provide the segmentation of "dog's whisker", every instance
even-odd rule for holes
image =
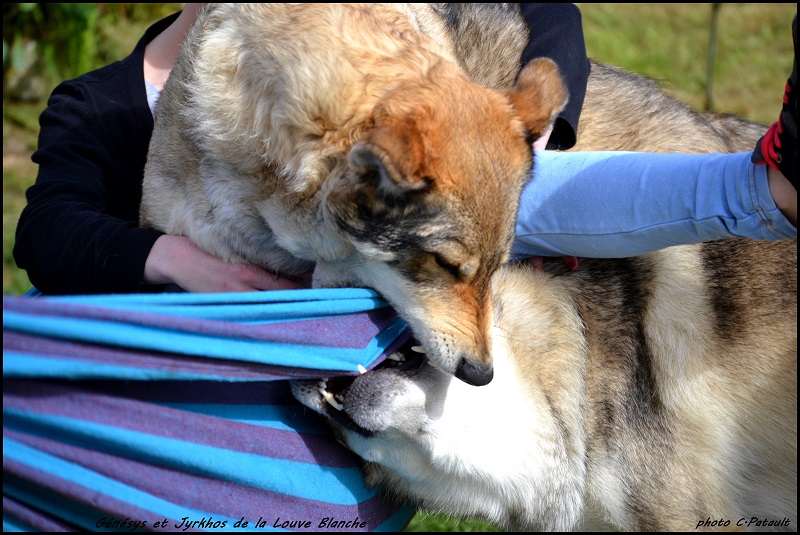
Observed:
[[[513,335],[505,328],[500,326],[495,325],[495,329],[497,332],[497,334],[501,334],[503,336],[498,336],[498,338],[502,338],[509,341],[520,341],[520,338]]]

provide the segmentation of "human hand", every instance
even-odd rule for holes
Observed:
[[[535,141],[534,141],[532,145],[534,150],[545,150],[551,134],[553,130],[553,126],[551,126]]]
[[[237,292],[263,290],[298,289],[310,286],[289,280],[255,266],[230,263],[207,253],[192,243],[189,238],[182,236],[164,235],[156,240],[146,261],[144,277],[146,284],[176,284],[188,292]]]
[[[775,203],[787,219],[793,226],[797,227],[797,191],[790,181],[777,169],[773,168],[772,166],[768,166],[767,171],[769,189]]]
[[[543,271],[544,257],[540,256],[533,256],[526,259],[528,263],[533,269],[535,271]],[[579,263],[577,257],[573,256],[563,256],[562,259],[565,264],[570,271],[577,271]]]

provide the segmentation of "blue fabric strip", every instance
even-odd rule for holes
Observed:
[[[139,294],[80,295],[66,296],[47,296],[46,299],[58,302],[115,308],[122,308],[128,310],[145,309],[151,312],[163,307],[177,310],[206,307],[211,317],[215,319],[221,318],[216,314],[217,307],[225,307],[241,305],[287,305],[286,308],[275,308],[282,313],[288,311],[297,317],[320,316],[360,312],[388,306],[387,302],[372,290],[361,288],[334,288],[324,289],[280,290],[276,291],[229,293],[185,293]]]
[[[96,343],[133,349],[142,349],[221,359],[226,359],[294,368],[298,367],[333,371],[358,372],[358,365],[369,367],[403,331],[408,325],[402,320],[398,319],[362,349],[332,348],[328,347],[277,343],[208,336],[204,335],[123,323],[61,317],[49,317],[38,315],[29,315],[4,310],[3,320],[4,328],[42,336]],[[36,362],[32,360],[28,369],[31,376],[50,376],[57,371],[61,373],[68,371],[67,367],[56,370],[42,361]],[[101,377],[99,369],[85,370],[79,365],[69,377]],[[9,367],[9,373],[18,374],[24,372],[25,366]],[[130,379],[142,378],[139,372],[135,370]],[[112,372],[122,371],[121,367]],[[175,378],[168,373],[166,377]],[[114,375],[118,378],[127,376]]]
[[[208,512],[195,511],[171,503],[72,463],[40,451],[18,442],[4,437],[3,442],[3,454],[5,458],[34,467],[39,470],[93,490],[98,493],[135,503],[138,507],[152,512],[152,518],[167,518],[178,519],[190,514],[198,518],[212,516]],[[70,522],[90,530],[96,530],[99,518],[96,511],[76,515],[74,511],[62,510],[59,514]],[[230,526],[238,519],[230,519]],[[27,500],[37,500],[29,495]],[[50,503],[45,502],[46,507],[52,507]],[[4,488],[4,494],[9,489]],[[222,516],[218,520],[225,520]]]
[[[88,363],[85,361],[73,360],[50,356],[40,356],[9,351],[3,351],[3,377],[8,378],[39,378],[100,379],[156,380],[236,380],[213,375],[165,369],[152,369],[138,368],[134,366],[122,366],[107,364]]]
[[[80,443],[90,443],[94,449],[206,476],[247,486],[317,501],[343,505],[355,505],[374,496],[378,490],[365,487],[359,467],[347,468],[326,467],[222,449],[129,430],[66,417],[38,414],[4,408],[4,420],[10,419],[10,428],[25,430],[36,430],[36,434],[42,434]],[[94,488],[105,493],[104,487],[94,487],[94,479],[85,474],[68,470],[64,472],[54,471],[50,472],[85,487]],[[110,495],[136,504],[140,507],[156,511],[147,501],[139,501],[140,496],[115,493]],[[36,465],[39,470],[49,470],[49,465]],[[167,510],[158,514],[170,515]]]
[[[224,404],[174,403],[159,403],[159,405],[179,410],[226,419],[238,422],[278,429],[293,431],[300,433],[324,435],[329,434],[329,429],[323,424],[322,420],[310,419],[303,416],[304,411],[298,411],[298,406]]]
[[[248,303],[222,304],[218,303],[187,305],[182,304],[120,303],[116,301],[93,303],[62,301],[67,304],[76,304],[98,306],[105,308],[129,311],[181,316],[190,318],[253,323],[267,323],[320,318],[336,315],[344,315],[367,311],[385,307],[387,303],[381,299],[345,299],[326,301],[303,301],[283,303]]]
[[[40,531],[33,527],[23,522],[8,515],[4,511],[3,518],[3,532],[33,532]]]

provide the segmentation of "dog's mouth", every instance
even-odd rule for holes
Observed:
[[[351,377],[337,377],[329,379],[321,379],[315,384],[318,394],[324,403],[320,403],[325,415],[345,428],[365,436],[371,436],[373,432],[357,424],[347,412],[347,401],[353,385],[359,378],[369,374],[389,373],[400,373],[419,368],[428,362],[424,349],[415,339],[411,338],[385,358],[380,364],[371,370],[364,372],[361,376]]]

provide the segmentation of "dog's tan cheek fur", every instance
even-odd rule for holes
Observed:
[[[444,335],[449,352],[462,352],[469,355],[473,355],[480,361],[486,364],[492,363],[489,349],[491,345],[492,303],[487,292],[470,284],[455,283],[440,288],[430,299],[423,299],[424,305],[429,312],[428,316],[433,327]]]

